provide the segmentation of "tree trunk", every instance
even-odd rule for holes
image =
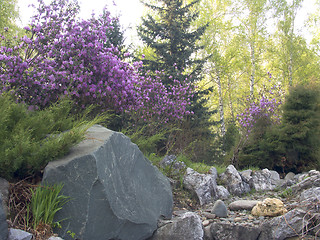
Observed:
[[[250,85],[250,97],[252,101],[254,98],[254,93],[255,77],[255,67],[256,69],[255,63],[256,65],[255,56],[255,49],[254,42],[252,42],[251,44],[250,42],[251,54],[251,62],[252,68],[251,72]]]
[[[221,125],[221,132],[222,136],[224,136],[226,131],[225,126],[224,109],[223,97],[222,92],[222,88],[221,83],[220,74],[219,70],[216,70],[217,77],[216,80],[218,86],[219,102],[219,109]]]

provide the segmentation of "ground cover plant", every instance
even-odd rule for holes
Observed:
[[[62,209],[63,205],[67,203],[71,199],[64,195],[60,194],[63,187],[62,183],[58,184],[51,185],[44,185],[38,186],[35,190],[31,190],[32,195],[30,204],[27,210],[27,216],[32,216],[30,223],[32,228],[35,230],[42,225],[49,225],[50,227],[59,226],[61,219],[57,222],[54,221],[54,217],[57,212]]]
[[[41,172],[48,162],[53,160],[67,153],[70,147],[82,140],[87,129],[94,124],[104,120],[105,116],[99,116],[92,120],[87,120],[85,115],[72,115],[72,101],[65,99],[43,110],[39,111],[30,110],[27,105],[20,103],[16,103],[9,94],[1,94],[0,100],[0,176],[8,180],[19,179],[37,175]]]

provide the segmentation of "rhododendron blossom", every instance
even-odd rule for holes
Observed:
[[[242,129],[245,131],[247,136],[255,126],[258,120],[263,118],[269,122],[269,124],[274,124],[280,122],[280,106],[282,103],[283,92],[280,86],[274,85],[269,91],[265,88],[259,93],[259,97],[252,101],[249,97],[247,100],[248,106],[242,113],[237,116],[237,119]]]
[[[46,5],[43,0],[39,0],[38,13],[32,17],[30,25],[24,28],[27,35],[21,38],[19,43],[13,48],[2,35],[0,53],[0,91],[12,90],[20,102],[24,102],[32,106],[43,108],[56,101],[63,95],[69,95],[75,102],[80,109],[92,104],[98,105],[103,111],[112,110],[119,114],[125,113],[140,117],[146,121],[153,120],[165,121],[169,120],[180,119],[191,113],[186,110],[192,96],[192,89],[190,85],[180,83],[176,81],[174,85],[166,87],[162,84],[159,77],[152,78],[143,76],[138,72],[143,63],[139,62],[128,63],[122,60],[117,47],[110,44],[109,35],[113,28],[111,23],[113,19],[105,8],[102,15],[95,19],[94,14],[91,19],[85,20],[76,18],[79,8],[75,1],[71,3],[67,0],[55,0],[50,5]],[[129,56],[129,52],[124,55]]]

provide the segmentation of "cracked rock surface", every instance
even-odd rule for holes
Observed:
[[[131,142],[129,138],[120,133],[114,132],[101,126],[96,125],[89,129],[85,140],[74,147],[68,155],[56,161],[49,163],[45,170],[42,182],[51,184],[64,182],[63,194],[72,198],[56,216],[56,220],[66,219],[61,222],[62,228],[56,231],[65,240],[72,239],[67,231],[74,232],[78,238],[83,240],[102,239],[130,239],[134,240],[145,239],[151,236],[156,229],[158,220],[162,218],[170,218],[172,214],[173,200],[169,181],[145,158],[136,145]]]

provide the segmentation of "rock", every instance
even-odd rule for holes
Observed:
[[[75,232],[81,240],[104,239],[130,239],[134,240],[145,239],[151,236],[156,229],[158,218],[171,218],[173,204],[172,193],[169,181],[143,155],[136,145],[131,142],[129,138],[120,133],[114,132],[101,126],[95,125],[89,129],[86,135],[86,139],[71,149],[70,153],[57,161],[50,162],[44,170],[43,183],[53,184],[63,182],[62,194],[72,198],[56,215],[55,220],[66,219],[61,222],[62,229],[55,229],[59,236],[67,240],[71,239],[67,231]]]
[[[252,200],[237,200],[239,201],[235,201],[229,204],[228,207],[231,211],[246,210],[250,210],[251,212],[252,208],[260,201]]]
[[[314,202],[314,200],[316,200],[320,201],[320,187],[312,187],[312,188],[305,190],[300,194],[300,202],[302,202],[308,200],[312,202]]]
[[[271,240],[269,239],[282,240],[291,237],[295,236],[301,233],[302,231],[306,226],[307,222],[305,216],[306,216],[306,212],[301,209],[297,208],[292,210],[285,214],[285,215],[273,218],[272,219],[268,221],[263,223],[262,226],[261,230],[262,230],[259,240]]]
[[[183,181],[184,187],[194,193],[197,197],[199,201],[200,205],[204,205],[210,203],[214,200],[218,198],[217,188],[217,184],[215,178],[213,174],[201,174],[197,172],[190,168],[187,168],[185,176]]]
[[[216,215],[211,213],[204,212],[202,213],[203,215],[204,216],[208,219],[215,219],[216,217]]]
[[[250,191],[250,187],[249,184],[243,181],[239,173],[235,168],[233,165],[229,165],[226,169],[226,171],[220,175],[220,178],[224,183],[227,187],[228,191],[232,194],[237,196],[241,196],[241,195],[246,193]]]
[[[228,211],[226,206],[223,201],[219,200],[217,200],[214,205],[212,209],[212,213],[216,215],[217,217],[224,218],[228,216]]]
[[[302,192],[299,198],[299,207],[303,210],[308,213],[309,223],[308,228],[313,235],[320,236],[320,216],[319,212],[320,204],[320,187],[313,187]]]
[[[5,212],[6,215],[8,212],[8,205],[9,189],[9,182],[6,180],[2,178],[0,178],[0,192],[2,200],[1,202],[2,204],[3,209]]]
[[[216,240],[257,240],[261,230],[257,227],[243,226],[238,224],[230,223],[222,223],[216,222],[212,224],[210,229],[211,231],[211,239]]]
[[[230,194],[229,192],[224,186],[218,185],[217,188],[217,198],[220,199],[225,200],[229,198]]]
[[[311,170],[308,172],[309,176],[319,176],[320,174],[320,172],[316,170]]]
[[[280,183],[280,178],[279,174],[275,171],[271,171],[267,169],[264,169],[260,171],[255,171],[252,176],[252,181],[251,185],[255,190],[260,191],[272,190],[276,188]]]
[[[9,234],[7,240],[31,240],[33,236],[32,234],[19,229],[15,229],[11,228],[9,230]],[[4,240],[6,239],[5,237]]]
[[[204,227],[204,238],[202,239],[207,240],[212,240],[210,228],[211,228],[211,225],[207,225],[209,226]]]
[[[286,180],[293,180],[295,176],[296,175],[292,172],[288,172],[290,173],[287,173],[284,179],[284,180],[288,181]]]
[[[216,181],[218,177],[218,173],[216,168],[215,167],[211,167],[209,171],[209,172],[212,176],[215,181]]]
[[[258,202],[253,208],[251,212],[252,215],[259,216],[268,216],[272,217],[281,215],[286,213],[287,211],[284,207],[284,205],[282,201],[278,199],[274,198],[267,198],[261,202]]]
[[[192,212],[186,212],[180,216],[171,220],[167,221],[163,221],[162,226],[158,228],[154,234],[149,240],[203,240],[204,234],[202,223],[200,217],[196,214]]]
[[[184,162],[178,161],[175,155],[168,155],[164,157],[160,163],[160,167],[162,167],[164,169],[168,168],[172,170],[171,171],[172,173],[177,174],[183,172],[186,168],[186,166]]]
[[[8,225],[6,220],[7,216],[7,215],[3,207],[3,205],[0,205],[0,240],[6,240],[8,236]],[[0,202],[2,202],[2,197],[0,194]]]
[[[248,170],[245,170],[241,172],[240,171],[241,178],[242,176],[243,181],[249,184],[250,184],[252,177],[252,170],[250,169],[246,169]]]
[[[312,171],[311,169],[311,173],[310,175],[310,170],[308,174],[304,176],[302,181],[292,186],[292,193],[296,195],[300,193],[304,190],[314,187],[320,187],[320,174],[318,174],[318,171]]]
[[[204,220],[202,223],[204,227],[208,226],[210,224],[209,220]]]
[[[63,240],[63,239],[59,237],[51,236],[51,237],[46,240]]]

